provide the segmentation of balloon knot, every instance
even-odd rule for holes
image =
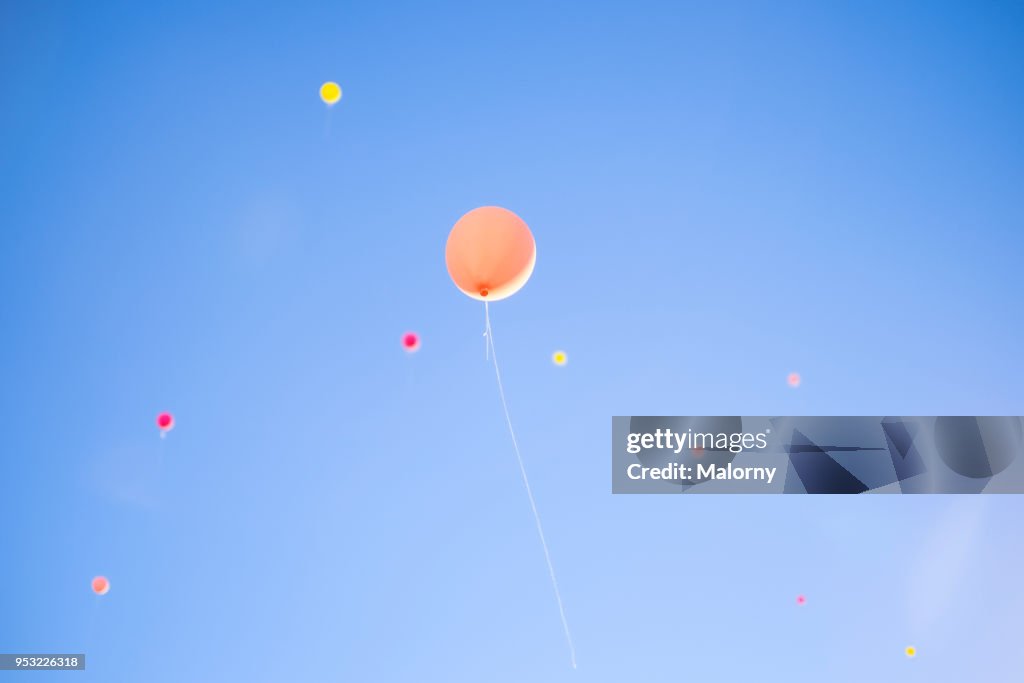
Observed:
[[[487,289],[481,289],[480,291],[480,295],[483,297],[487,297],[489,292]]]

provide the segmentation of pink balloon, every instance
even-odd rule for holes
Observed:
[[[789,385],[790,386],[795,388],[799,386],[801,382],[801,378],[799,373],[794,372],[790,373],[787,380]]]
[[[161,431],[166,432],[171,430],[174,425],[174,418],[169,412],[162,412],[157,416],[156,421],[157,425]]]
[[[414,352],[418,350],[420,346],[420,338],[415,332],[408,332],[403,335],[402,342],[403,348],[408,352]]]

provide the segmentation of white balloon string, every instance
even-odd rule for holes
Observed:
[[[485,357],[488,361],[490,358],[490,344],[489,340],[490,328],[489,311],[488,302],[485,300],[485,330],[483,334],[485,341]]]
[[[576,657],[573,643],[548,546],[544,534],[541,521],[520,451],[508,409],[493,341],[493,335],[490,324],[488,304],[485,300],[485,330],[484,335],[487,342],[489,356],[493,361],[501,401],[507,425],[511,436],[512,442],[543,550],[552,585],[557,602],[562,625],[570,653],[572,667],[576,669]]]

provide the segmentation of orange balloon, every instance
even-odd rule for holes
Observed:
[[[458,288],[469,297],[483,301],[497,301],[511,296],[525,284],[533,272],[536,259],[536,248],[533,236],[525,222],[512,212],[499,207],[490,206],[475,209],[464,215],[451,230],[446,246],[445,260],[450,277]]]

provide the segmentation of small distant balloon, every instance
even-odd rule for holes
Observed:
[[[564,366],[567,362],[567,356],[566,352],[560,350],[553,352],[552,359],[555,365]]]
[[[420,347],[420,340],[419,335],[413,332],[406,332],[402,338],[402,345],[405,350],[410,353],[418,351]]]
[[[174,417],[168,412],[161,412],[157,417],[156,422],[162,436],[174,428]]]
[[[110,584],[107,578],[102,576],[97,576],[92,579],[91,587],[94,593],[98,595],[105,595],[109,590]]]
[[[793,372],[788,375],[788,379],[787,379],[789,386],[795,388],[800,386],[801,381],[801,377],[799,373]]]
[[[341,99],[342,95],[341,88],[337,83],[329,81],[324,83],[320,89],[320,96],[323,102],[330,106],[334,105]]]
[[[796,599],[797,604],[800,605],[804,605],[806,602],[806,597],[803,595],[798,595]]]
[[[908,646],[905,650],[905,653],[908,658],[912,658],[916,656],[916,648],[912,646]]]

